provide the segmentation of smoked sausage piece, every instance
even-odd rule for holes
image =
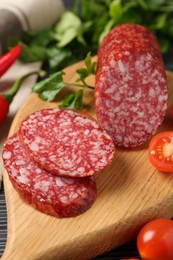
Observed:
[[[96,113],[99,125],[109,133],[117,146],[131,148],[144,144],[155,133],[162,122],[166,114],[168,98],[167,83],[166,74],[160,50],[155,36],[144,27],[139,25],[131,24],[117,25],[104,39],[98,50],[98,65],[96,77],[96,86],[95,97]]]
[[[29,116],[23,121],[19,130],[20,140],[31,158],[37,162],[40,167],[54,174],[61,176],[82,177],[91,176],[98,173],[111,163],[113,159],[115,150],[114,144],[112,138],[98,125],[96,121],[79,114],[75,111],[71,110],[55,108],[56,109],[44,109],[36,112]]]

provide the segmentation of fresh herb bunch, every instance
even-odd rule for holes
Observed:
[[[75,70],[78,76],[78,77],[74,83],[69,83],[64,81],[63,76],[65,74],[63,71],[59,71],[51,74],[45,79],[36,83],[32,86],[32,91],[38,93],[38,95],[41,99],[49,101],[55,101],[57,96],[62,89],[67,86],[72,87],[76,87],[80,89],[67,95],[63,101],[63,103],[58,107],[63,108],[77,109],[79,110],[83,108],[83,101],[82,103],[84,89],[94,89],[94,86],[89,85],[86,81],[87,77],[91,75],[95,75],[96,73],[96,62],[92,62],[90,53],[88,53],[84,61],[86,67]]]
[[[56,25],[51,28],[34,32],[25,33],[22,42],[20,42],[23,48],[23,52],[20,59],[25,62],[44,61],[51,72],[60,70],[66,66],[84,58],[90,50],[92,55],[96,54],[99,44],[107,33],[117,24],[130,23],[136,23],[144,25],[156,35],[160,44],[162,51],[165,52],[168,50],[170,43],[173,38],[173,0],[97,0],[93,1],[83,0],[75,0],[73,9],[65,11]],[[16,45],[16,39],[11,41],[11,43]]]
[[[92,26],[89,33],[92,37],[91,42],[96,45],[102,41],[104,37],[115,25],[127,23],[135,23],[140,24],[145,26],[156,35],[161,46],[162,52],[166,52],[168,50],[171,39],[173,40],[173,0],[109,0],[104,1],[100,0],[91,2],[92,1],[83,0],[81,7],[81,17],[83,21],[92,21]]]

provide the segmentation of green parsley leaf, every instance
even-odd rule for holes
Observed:
[[[166,13],[162,14],[161,14],[156,17],[156,19],[153,19],[153,23],[150,28],[152,30],[161,30],[165,28],[167,24],[167,22],[168,14]]]
[[[85,63],[86,68],[81,68],[76,70],[76,72],[77,72],[79,76],[77,80],[78,81],[82,81],[86,86],[87,88],[87,82],[86,84],[85,80],[88,76],[93,74],[94,76],[96,73],[96,62],[92,62],[91,55],[91,53],[89,52],[86,57],[84,61]]]
[[[142,4],[144,8],[145,7],[144,9],[157,10],[158,10],[158,8],[163,4],[167,2],[164,0],[139,0],[139,5],[141,2],[141,6]]]
[[[95,17],[97,21],[98,20],[107,12],[109,5],[112,1],[113,0],[97,0],[93,1],[83,0],[82,3],[81,8],[78,8],[78,14],[81,14],[82,19],[85,21],[86,21],[94,20],[94,24],[96,22],[95,19]]]
[[[109,12],[111,19],[112,17],[115,23],[119,21],[119,20],[122,16],[123,12],[123,8],[121,2],[121,0],[115,0],[111,2],[109,8]]]
[[[96,72],[96,62],[92,62],[91,55],[91,53],[89,52],[86,57],[84,61],[89,74],[94,74],[95,76]]]
[[[81,69],[77,69],[77,74],[78,72],[79,78],[78,77],[77,81],[80,81],[86,78],[86,76],[87,78],[89,74],[87,69],[85,68],[79,68]]]
[[[158,39],[162,53],[165,53],[169,48],[170,44],[168,40],[169,39],[163,38],[158,38]]]
[[[103,40],[104,38],[109,32],[113,26],[114,25],[114,21],[112,18],[106,25],[103,30],[99,37],[99,45]]]
[[[23,40],[27,43],[31,43],[33,45],[37,45],[46,47],[52,42],[54,42],[54,39],[53,28],[47,28],[45,29],[37,30],[25,32],[23,36]]]
[[[22,52],[20,56],[20,60],[26,63],[34,62],[38,61],[42,61],[46,60],[47,56],[46,53],[47,49],[43,46],[37,45],[32,45],[28,46],[28,45],[20,41],[19,40],[19,44],[22,45]]]
[[[73,109],[82,110],[83,108],[82,100],[83,96],[83,89],[80,89],[79,91],[72,93],[66,96],[61,105],[59,105],[60,108],[64,108]]]
[[[82,105],[83,89],[86,88],[94,89],[94,86],[91,86],[86,83],[85,80],[86,77],[92,74],[95,74],[95,62],[92,62],[90,53],[89,52],[85,60],[85,62],[86,68],[81,69],[80,68],[78,73],[79,73],[82,83],[82,84],[64,82],[63,77],[64,73],[63,71],[59,71],[50,75],[48,78],[44,79],[43,80],[36,83],[32,86],[32,91],[38,93],[40,98],[44,100],[50,101],[54,101],[57,95],[61,90],[63,88],[66,86],[73,87],[80,87],[80,90],[65,97],[63,104],[61,105],[62,107],[71,108],[82,109]]]
[[[62,78],[63,72],[61,71],[58,72],[51,75],[47,78],[41,81],[34,84],[32,88],[32,91],[38,93],[39,93],[39,97],[44,100],[51,101],[53,101],[56,97],[57,95],[65,85]]]
[[[69,11],[65,11],[60,20],[55,27],[55,37],[58,41],[57,46],[59,47],[63,47],[67,45],[76,38],[81,44],[86,45],[85,38],[84,40],[83,33],[87,30],[88,30],[91,24],[91,22],[83,23],[79,17],[73,13]]]
[[[59,70],[59,69],[69,65],[71,62],[72,58],[72,54],[70,50],[61,48],[54,47],[47,49],[47,52],[46,52],[49,59],[49,65],[52,71]]]

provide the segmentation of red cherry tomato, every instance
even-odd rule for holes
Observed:
[[[166,131],[154,136],[149,145],[149,150],[148,148],[149,155],[149,159],[150,161],[156,169],[157,169],[164,172],[173,172],[173,132],[171,131]]]
[[[137,246],[139,253],[143,260],[173,260],[173,221],[169,219],[161,218],[160,219],[156,219],[149,222],[145,225],[144,226],[140,231],[137,238]]]

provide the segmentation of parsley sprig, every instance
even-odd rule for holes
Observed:
[[[49,75],[49,77],[43,80],[36,83],[32,86],[32,91],[38,93],[40,98],[47,101],[54,101],[59,93],[65,86],[73,87],[77,87],[81,88],[77,91],[66,96],[63,102],[60,106],[61,108],[82,109],[83,107],[82,102],[83,94],[83,90],[87,88],[92,89],[94,89],[94,86],[89,85],[86,81],[87,77],[91,75],[95,75],[96,73],[96,62],[92,62],[91,55],[91,53],[88,53],[84,61],[86,67],[75,70],[78,76],[78,77],[74,83],[69,83],[64,81],[63,76],[65,74],[63,71],[59,71],[55,73]],[[76,83],[79,82],[81,83]]]

